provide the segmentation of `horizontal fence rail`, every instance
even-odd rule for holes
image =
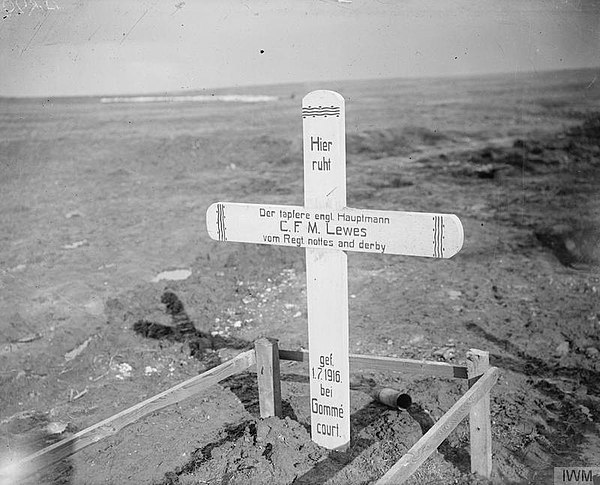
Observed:
[[[378,481],[375,485],[395,485],[400,484],[407,480],[417,469],[439,446],[465,417],[469,414],[470,410],[487,394],[498,380],[498,368],[490,367],[479,379],[429,430],[394,466]]]
[[[256,363],[255,350],[249,350],[238,355],[232,359],[199,375],[189,379],[177,385],[81,431],[66,439],[60,441],[4,468],[0,469],[0,483],[9,483],[4,481],[15,475],[15,471],[22,471],[21,478],[34,474],[46,467],[58,462],[87,447],[115,434],[120,430],[151,413],[190,397],[222,380],[248,368]]]
[[[351,372],[370,371],[400,372],[406,375],[423,375],[441,377],[468,379],[468,370],[467,366],[454,365],[442,362],[422,361],[407,359],[384,357],[378,357],[356,354],[350,354],[350,366]],[[294,351],[279,349],[279,359],[308,363],[309,355],[308,351]]]

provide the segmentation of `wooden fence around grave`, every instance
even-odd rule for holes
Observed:
[[[462,366],[445,363],[350,354],[350,372],[396,372],[405,375],[419,375],[468,379],[470,388],[377,483],[378,485],[403,483],[437,448],[465,417],[469,414],[470,430],[471,471],[490,478],[492,464],[490,406],[490,391],[498,379],[498,368],[489,366],[489,353],[478,350],[471,350],[468,355],[468,366]],[[256,364],[261,417],[281,416],[280,360],[308,362],[308,352],[279,349],[275,339],[259,339],[255,344],[255,349],[244,352],[224,363],[133,406],[4,468],[0,469],[0,483],[19,472],[27,475],[17,475],[21,478],[39,473],[43,469],[62,460],[87,447],[115,434],[120,430],[151,413],[190,397],[215,384]]]

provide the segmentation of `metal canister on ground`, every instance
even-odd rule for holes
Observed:
[[[389,388],[383,388],[375,392],[375,398],[381,403],[393,408],[398,409],[407,409],[411,406],[412,402],[411,398],[408,394]]]

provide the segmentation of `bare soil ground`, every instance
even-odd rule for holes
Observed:
[[[500,382],[492,391],[494,483],[550,483],[554,466],[600,466],[600,246],[600,90],[595,70],[448,80],[355,82],[245,89],[240,92],[278,95],[280,100],[268,103],[100,104],[97,99],[0,101],[0,463],[6,463],[93,424],[236,355],[260,336],[278,338],[282,348],[297,349],[307,346],[305,276],[302,249],[211,242],[205,230],[205,210],[215,200],[303,204],[300,98],[314,88],[340,91],[347,101],[348,199],[350,207],[456,213],[464,223],[465,248],[450,261],[355,253],[349,256],[350,327],[351,352],[463,363],[469,347],[491,351],[492,364],[502,369]],[[371,483],[380,477],[466,390],[465,385],[442,379],[409,379],[397,374],[355,376],[352,388],[352,442],[349,452],[329,452],[310,442],[307,368],[301,364],[283,363],[284,418],[259,419],[256,381],[251,372],[235,376],[201,395],[155,413],[24,483],[125,483],[197,484],[204,483]],[[468,429],[463,422],[414,476],[410,483],[487,483],[469,474]],[[367,389],[373,382],[409,392],[414,403],[407,411],[391,410],[373,401]],[[199,343],[186,338],[149,338],[139,321],[173,327],[183,319],[201,331]],[[160,271],[188,269],[192,275],[181,281],[155,280]]]

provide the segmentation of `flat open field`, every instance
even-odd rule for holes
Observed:
[[[304,250],[211,241],[205,229],[205,209],[216,200],[303,205],[301,97],[313,89],[334,89],[346,97],[348,198],[349,207],[455,213],[466,230],[463,250],[450,260],[349,253],[350,345],[353,353],[464,363],[468,348],[488,350],[502,377],[492,392],[494,483],[551,483],[553,466],[600,466],[600,90],[599,69],[473,78],[348,82],[237,89],[234,93],[278,96],[276,101],[100,104],[99,99],[0,100],[0,463],[27,454],[93,424],[234,356],[260,336],[277,338],[284,349],[307,347]],[[282,389],[285,419],[259,420],[255,378],[245,373],[190,399],[149,416],[33,478],[28,483],[118,484],[129,483],[197,484],[202,483],[370,483],[378,478],[466,391],[466,385],[443,379],[409,379],[397,374],[359,376],[352,392],[352,443],[348,453],[329,453],[310,442],[307,367],[285,362]],[[414,476],[410,483],[487,483],[469,474],[468,427],[463,422]],[[209,343],[192,357],[189,342],[145,337],[134,331],[136,321],[173,325],[186,315]],[[408,411],[396,411],[374,402],[367,391],[370,382],[407,391],[415,402]],[[176,269],[192,271],[184,281],[158,280],[158,273]],[[183,304],[176,316],[165,303],[165,291]]]

